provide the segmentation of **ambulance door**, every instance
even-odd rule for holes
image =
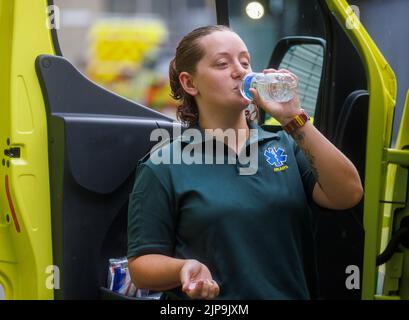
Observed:
[[[0,174],[1,185],[0,192],[0,283],[5,299],[53,299],[53,288],[48,289],[46,285],[47,276],[51,274],[53,265],[52,254],[48,162],[46,115],[42,96],[34,67],[35,58],[42,53],[54,54],[49,30],[45,26],[47,1],[16,1],[0,0],[0,7],[0,82],[0,97],[1,101],[0,132],[1,159]]]
[[[0,0],[0,63],[1,67],[0,80],[2,115],[0,119],[0,142],[2,150],[0,212],[0,290],[6,299],[96,299],[100,297],[100,288],[106,285],[109,258],[126,256],[127,238],[127,204],[134,180],[136,166],[139,159],[148,152],[157,141],[151,141],[150,134],[154,129],[163,128],[171,129],[173,119],[142,105],[121,97],[95,84],[74,67],[70,61],[61,56],[55,25],[58,8],[50,1]]]

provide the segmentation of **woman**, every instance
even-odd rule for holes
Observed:
[[[250,145],[250,129],[257,131],[258,169],[256,174],[240,175],[235,164],[158,165],[147,159],[139,165],[134,188],[130,196],[128,231],[128,258],[131,275],[137,287],[170,292],[181,298],[214,299],[308,299],[314,296],[315,266],[312,226],[312,216],[307,203],[311,199],[321,206],[332,209],[344,209],[352,207],[360,201],[363,192],[359,176],[353,164],[338,150],[310,123],[300,107],[298,95],[286,103],[265,101],[251,88],[255,104],[279,121],[288,132],[271,133],[263,130],[253,122],[247,110],[248,102],[240,93],[239,84],[244,75],[251,71],[249,54],[245,44],[236,33],[224,26],[209,26],[194,30],[182,39],[170,64],[170,79],[173,96],[183,102],[178,110],[179,119],[196,129],[233,129],[237,134],[237,139],[221,142],[230,153],[239,154]],[[277,72],[273,68],[263,72]],[[216,133],[213,139],[221,141]]]

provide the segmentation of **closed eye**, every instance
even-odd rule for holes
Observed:
[[[216,63],[217,68],[218,67],[221,67],[222,68],[227,66],[229,64],[226,62],[220,62]]]

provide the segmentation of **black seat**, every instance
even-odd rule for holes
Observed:
[[[334,143],[355,165],[360,175],[362,182],[364,182],[365,174],[364,170],[365,166],[365,157],[367,133],[368,112],[369,100],[369,93],[365,90],[357,90],[348,95],[343,105],[338,119],[334,139]]]

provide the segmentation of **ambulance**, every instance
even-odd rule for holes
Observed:
[[[157,128],[172,130],[174,119],[104,88],[78,70],[61,52],[56,29],[45,25],[52,15],[49,9],[53,0],[0,0],[0,145],[1,151],[0,182],[0,297],[7,300],[24,299],[92,299],[127,298],[110,293],[106,286],[109,259],[127,255],[127,217],[128,197],[134,181],[137,162],[158,142],[150,141],[150,133]],[[297,4],[299,29],[270,45],[267,37],[259,50],[267,51],[269,63],[260,67],[287,68],[300,77],[300,97],[303,105],[314,118],[314,125],[336,145],[357,167],[364,186],[364,199],[353,209],[334,212],[312,205],[317,218],[316,227],[319,299],[409,300],[409,219],[408,196],[409,136],[409,93],[404,104],[396,142],[392,144],[393,117],[396,106],[397,81],[393,70],[349,3],[344,0],[291,1]],[[235,13],[246,10],[235,1],[215,0],[215,18],[219,24],[229,25],[240,34],[246,31]],[[267,130],[281,130],[274,121],[262,114],[260,122]],[[276,32],[267,23],[262,32]],[[251,14],[261,14],[258,9]]]

